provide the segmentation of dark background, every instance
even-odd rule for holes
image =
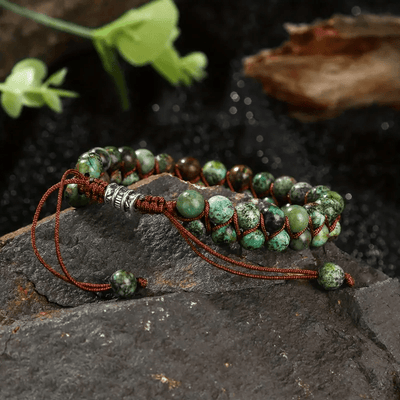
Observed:
[[[0,109],[0,153],[1,161],[0,182],[0,236],[31,223],[36,206],[45,190],[58,181],[65,169],[73,167],[79,155],[93,146],[129,145],[135,148],[146,147],[155,153],[168,152],[176,159],[188,155],[197,157],[202,164],[211,159],[219,159],[229,167],[238,164],[248,164],[254,172],[269,171],[275,176],[292,175],[299,181],[328,185],[345,197],[347,205],[342,217],[342,232],[336,244],[348,253],[391,276],[400,276],[400,242],[398,232],[400,212],[396,206],[400,199],[399,174],[400,158],[399,111],[376,106],[365,109],[351,110],[334,119],[316,123],[302,123],[287,116],[286,105],[263,94],[261,84],[242,75],[242,57],[256,53],[261,49],[280,46],[288,37],[283,27],[284,22],[311,23],[317,18],[326,19],[334,14],[383,13],[400,14],[400,2],[372,1],[328,1],[198,0],[178,0],[181,35],[175,44],[182,55],[192,51],[204,51],[209,59],[208,78],[190,88],[173,88],[149,67],[135,68],[122,63],[129,84],[132,107],[131,111],[122,113],[111,81],[103,70],[100,62],[89,41],[87,48],[50,66],[50,74],[66,65],[69,70],[64,88],[80,92],[81,98],[63,100],[64,112],[58,115],[48,109],[25,109],[18,120],[11,119]],[[56,204],[54,199],[44,210],[43,216],[54,213]]]

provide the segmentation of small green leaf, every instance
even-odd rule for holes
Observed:
[[[10,74],[4,83],[11,87],[22,90],[25,88],[31,86],[40,86],[42,81],[47,73],[47,68],[45,64],[41,61],[37,59],[29,58],[21,61],[14,66]]]
[[[40,93],[25,91],[27,92],[24,92],[22,97],[23,101],[23,105],[30,107],[42,107],[44,104],[44,102],[42,94]]]
[[[49,107],[56,112],[59,113],[62,111],[62,104],[60,99],[57,94],[55,94],[52,90],[48,89],[49,90],[43,90],[42,96],[43,95],[44,100]]]
[[[172,0],[156,0],[138,8],[129,11],[115,21],[108,25],[99,29],[93,30],[94,39],[106,42],[109,46],[117,48],[122,57],[128,62],[134,65],[144,65],[156,59],[170,40],[171,34],[177,23],[178,19],[178,11]]]
[[[64,83],[65,78],[68,70],[66,69],[68,68],[63,68],[50,76],[44,83],[45,86],[53,85],[54,86],[59,86]]]
[[[23,106],[22,99],[22,95],[11,92],[5,91],[7,92],[2,93],[1,99],[1,103],[3,108],[6,112],[7,114],[13,118],[18,118],[21,113],[22,108]]]

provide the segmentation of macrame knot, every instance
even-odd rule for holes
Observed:
[[[104,194],[107,187],[108,183],[100,179],[92,179],[85,177],[85,184],[78,185],[79,190],[87,196],[90,199],[94,202],[100,203],[104,203]]]
[[[136,208],[143,213],[154,214],[162,214],[166,210],[173,213],[174,207],[174,202],[166,201],[163,197],[157,196],[152,196],[148,195],[143,199],[138,199],[136,203]]]

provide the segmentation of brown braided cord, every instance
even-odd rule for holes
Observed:
[[[138,199],[135,206],[141,213],[159,214],[163,213],[177,229],[195,253],[210,264],[227,272],[249,278],[272,280],[313,279],[318,278],[318,271],[297,269],[287,269],[262,267],[232,259],[217,252],[202,242],[184,227],[179,221],[187,222],[199,219],[204,217],[207,233],[214,231],[232,222],[239,240],[260,227],[267,241],[271,239],[286,229],[292,238],[297,239],[309,228],[313,237],[320,232],[326,223],[330,233],[335,229],[337,223],[340,219],[340,214],[330,226],[327,215],[325,216],[325,223],[314,230],[310,216],[307,227],[300,232],[292,233],[290,227],[288,217],[285,217],[285,222],[281,228],[272,234],[268,234],[265,228],[263,215],[260,213],[260,220],[256,226],[241,233],[236,210],[230,220],[212,228],[209,216],[209,203],[205,199],[205,208],[201,214],[194,218],[183,218],[176,213],[176,201],[166,201],[162,196],[145,196],[145,199]],[[76,170],[71,169],[65,172],[60,182],[48,189],[39,203],[32,223],[31,236],[33,249],[38,259],[48,270],[61,279],[87,291],[105,291],[111,288],[111,284],[94,284],[78,281],[70,275],[62,259],[59,241],[59,223],[64,186],[73,183],[77,184],[79,189],[93,202],[103,203],[104,199],[104,193],[108,184],[100,179],[89,179]],[[64,275],[59,273],[46,263],[39,253],[36,244],[35,232],[41,210],[48,197],[57,189],[59,190],[55,220],[55,243],[57,258]],[[196,246],[200,247],[209,254],[226,262],[246,269],[284,274],[290,274],[275,276],[254,274],[238,271],[216,262],[204,255]],[[138,160],[136,166],[129,174],[137,170],[139,175],[142,179],[151,175],[155,172],[159,174],[159,166],[156,159],[155,167],[146,174],[142,173],[140,164]],[[202,180],[206,186],[209,186],[202,172],[199,176],[194,179],[192,183]],[[345,279],[349,286],[354,286],[354,279],[346,272]],[[145,278],[137,278],[138,285],[144,287],[148,284]],[[270,184],[269,193],[278,205],[273,189],[273,183]],[[233,186],[229,179],[229,170],[225,179],[232,192]],[[179,169],[175,165],[175,174],[182,179]],[[250,189],[254,196],[257,197],[251,181]],[[67,179],[67,175],[74,175],[74,179]]]
[[[60,217],[63,194],[64,187],[69,184],[77,184],[90,199],[99,203],[103,203],[105,187],[109,184],[99,179],[89,179],[76,170],[70,169],[65,172],[60,182],[49,188],[43,196],[38,205],[33,220],[31,231],[31,240],[34,253],[43,266],[56,276],[66,282],[73,284],[83,290],[95,292],[104,291],[111,289],[111,284],[95,284],[77,281],[68,271],[63,261],[61,253],[59,239]],[[57,207],[55,217],[55,225],[54,238],[57,258],[64,274],[64,276],[51,267],[42,257],[37,249],[36,240],[36,229],[42,207],[50,195],[58,189],[58,194]],[[146,280],[142,278],[138,285],[143,285],[148,284]],[[73,175],[76,177],[68,180],[67,175]]]

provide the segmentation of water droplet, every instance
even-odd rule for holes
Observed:
[[[246,105],[250,105],[252,103],[252,99],[250,97],[246,97],[244,100],[244,102]]]
[[[250,111],[249,110],[246,114],[246,118],[251,119],[253,118],[254,114]]]
[[[160,109],[159,105],[158,104],[154,104],[152,105],[152,109],[154,112],[158,112]]]
[[[389,127],[389,123],[387,122],[383,122],[381,125],[382,130],[387,130]]]
[[[237,113],[237,108],[233,106],[232,107],[231,106],[229,110],[230,114],[231,114],[233,115]]]
[[[263,142],[264,139],[262,135],[258,135],[256,138],[256,141],[260,143]]]
[[[352,6],[351,13],[355,16],[357,16],[361,14],[361,8],[358,6],[354,6],[353,8]]]

